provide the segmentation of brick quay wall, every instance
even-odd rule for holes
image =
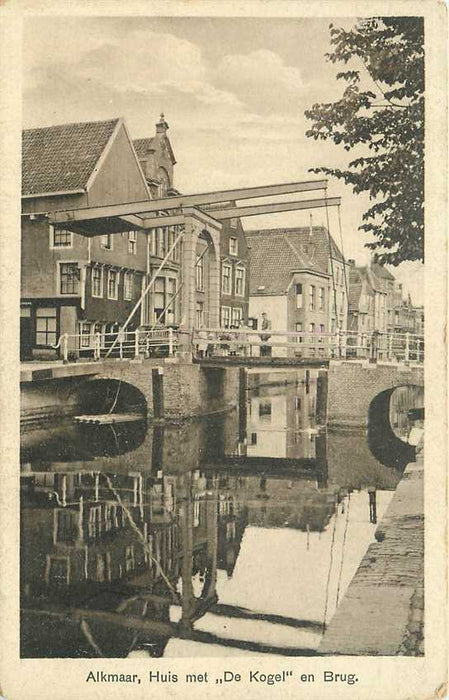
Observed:
[[[322,655],[373,655],[380,656],[403,655],[420,656],[424,654],[424,527],[423,452],[419,452],[415,462],[407,466],[386,512],[376,531],[376,541],[370,545],[340,605],[325,632],[318,651]]]

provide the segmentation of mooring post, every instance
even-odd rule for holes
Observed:
[[[152,383],[153,405],[154,418],[163,418],[164,414],[164,393],[163,378],[164,376],[162,367],[158,367],[153,369],[152,370]]]
[[[239,441],[242,442],[245,440],[247,432],[247,391],[248,377],[246,368],[240,368],[239,371]]]

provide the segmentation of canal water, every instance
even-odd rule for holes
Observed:
[[[374,457],[368,431],[330,432],[321,421],[319,378],[315,370],[249,373],[246,404],[225,414],[173,424],[126,423],[120,426],[78,425],[68,422],[22,435],[21,508],[21,657],[171,657],[273,654],[299,656],[316,654],[322,636],[374,536],[376,528],[390,502],[406,461],[396,458],[383,464]],[[390,415],[405,443],[414,427],[407,415],[423,398],[414,392],[400,392],[390,400]]]

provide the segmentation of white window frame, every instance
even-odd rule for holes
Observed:
[[[132,301],[134,288],[134,272],[130,270],[124,271],[123,292],[123,299],[126,301]],[[127,282],[130,278],[130,293],[127,287]]]
[[[231,307],[229,306],[222,305],[220,311],[221,311],[220,316],[220,323],[222,328],[226,328],[225,324],[224,323],[224,315],[225,317],[224,311],[226,310],[228,313],[228,319],[229,319],[227,328],[229,328],[231,324],[232,320],[231,321],[232,317]]]
[[[118,300],[119,275],[119,271],[115,269],[112,268],[108,270],[107,281],[107,288],[106,292],[107,294],[107,298],[113,300]],[[110,290],[109,285],[111,273],[115,273],[116,275],[116,283],[115,296],[111,296],[110,293],[109,288]]]
[[[234,325],[238,323],[240,326],[240,322],[243,318],[243,309],[240,307],[232,307],[231,314],[231,325]],[[235,313],[238,312],[237,314]]]
[[[81,293],[81,272],[78,261],[70,260],[62,260],[57,262],[57,296],[64,297],[64,298],[69,297],[75,298],[80,297]],[[77,292],[73,292],[68,293],[61,291],[61,273],[62,265],[76,265],[79,272],[78,287]]]
[[[245,296],[246,274],[246,268],[242,265],[237,265],[235,269],[235,295],[240,297],[244,297]],[[242,286],[241,292],[242,293],[238,292],[238,287],[237,283],[238,279],[237,273],[241,271],[243,273],[241,278]]]
[[[113,245],[113,235],[111,234],[102,234],[100,240],[100,244],[101,248],[105,250],[112,251],[114,246]],[[110,243],[110,245],[107,244]]]
[[[204,255],[201,253],[197,255],[195,267],[195,273],[196,291],[203,292],[205,291],[204,282]]]
[[[94,298],[103,298],[104,294],[104,271],[102,266],[93,266],[91,269],[91,296]],[[101,293],[97,295],[94,291],[94,270],[100,270],[100,285]]]
[[[229,263],[222,263],[221,287],[222,294],[232,295],[232,265]],[[229,278],[224,277],[224,270],[226,269],[230,270],[229,271]],[[229,282],[228,289],[224,289],[225,285],[224,284],[226,278]]]
[[[300,310],[304,308],[304,286],[302,282],[296,282],[295,285],[295,309]],[[297,290],[299,286],[301,288],[301,292],[299,294]]]
[[[88,349],[92,348],[93,344],[93,334],[94,324],[90,321],[84,320],[86,321],[79,321],[79,348],[80,350],[84,349]],[[85,333],[83,329],[87,327],[89,331]],[[87,338],[87,345],[82,341]]]
[[[41,347],[50,347],[56,344],[58,336],[58,311],[56,306],[50,307],[36,307],[35,330],[35,338],[36,346]],[[40,335],[44,334],[47,341],[49,340],[48,335],[54,336],[54,343],[49,342],[43,343],[38,342],[38,334]],[[48,329],[48,319],[54,320],[55,330]],[[45,319],[45,329],[38,329],[38,321],[44,319]],[[39,311],[46,311],[46,315],[40,315]],[[48,310],[54,311],[54,313],[48,314]]]
[[[325,309],[325,288],[320,286],[319,288],[318,297],[318,310],[320,311],[324,311]]]
[[[204,302],[202,301],[198,301],[196,302],[195,313],[195,323],[197,328],[200,328],[204,326],[204,312],[205,314],[204,306]]]
[[[316,309],[316,286],[311,284],[310,286],[309,284],[309,311],[315,311]]]
[[[49,246],[50,250],[64,250],[73,249],[73,232],[64,230],[65,232],[70,234],[70,244],[66,245],[55,245],[55,232],[62,232],[62,229],[58,229],[51,225],[49,227]]]
[[[129,231],[128,234],[128,254],[133,255],[137,255],[137,231]]]
[[[234,236],[230,236],[229,241],[229,254],[235,256],[239,255],[238,254],[238,238]]]

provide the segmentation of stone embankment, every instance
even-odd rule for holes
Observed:
[[[415,461],[407,466],[387,511],[376,531],[376,541],[370,545],[339,607],[325,632],[318,651],[324,655],[407,655],[418,656],[424,654],[424,509],[423,476],[424,456],[421,450]]]

